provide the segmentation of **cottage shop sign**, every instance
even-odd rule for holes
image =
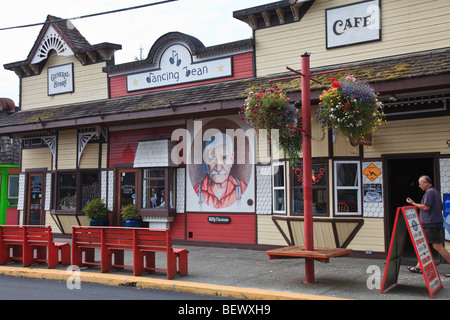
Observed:
[[[73,64],[72,63],[68,64],[54,67],[48,68],[48,95],[56,95],[66,93],[70,93],[74,92],[74,81]]]
[[[373,41],[377,41],[381,40],[381,13],[379,0],[373,0],[332,8],[326,10],[326,27],[327,49]]]
[[[163,87],[182,84],[193,82],[202,81],[232,76],[232,58],[230,57],[205,61],[193,61],[191,52],[183,45],[179,44],[175,44],[166,49],[161,58],[160,63],[160,68],[141,73],[133,74],[127,76],[127,92]]]

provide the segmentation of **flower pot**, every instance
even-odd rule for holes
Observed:
[[[372,134],[367,134],[362,137],[358,137],[350,139],[350,144],[355,147],[355,146],[362,145],[372,146]]]
[[[126,219],[125,222],[125,227],[132,227],[136,228],[138,227],[142,227],[142,220],[138,219]]]
[[[104,218],[106,219],[96,220],[90,220],[90,226],[109,226],[109,218]]]

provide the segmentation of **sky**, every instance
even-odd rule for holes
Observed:
[[[139,57],[140,48],[143,48],[143,57],[147,57],[149,51],[156,40],[161,36],[169,32],[176,31],[191,35],[199,39],[206,47],[224,43],[251,38],[252,30],[247,24],[233,17],[233,11],[240,10],[278,1],[274,0],[180,0],[134,10],[83,19],[76,19],[71,22],[92,45],[104,42],[108,42],[122,45],[122,50],[115,52],[116,64],[124,63],[133,61],[135,57]],[[14,1],[1,1],[0,8],[2,15],[0,22],[0,28],[10,27],[35,23],[44,22],[48,14],[62,18],[72,18],[97,13],[158,2],[157,0],[83,0],[71,1],[63,0],[18,0]],[[0,97],[12,98],[19,106],[19,79],[14,72],[4,69],[3,65],[14,62],[22,61],[26,59],[43,26],[36,26],[27,28],[0,31]]]

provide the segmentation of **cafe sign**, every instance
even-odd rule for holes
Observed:
[[[326,10],[326,45],[328,49],[357,44],[373,41],[377,41],[381,40],[381,19],[380,0],[372,0],[331,8]]]
[[[232,58],[228,57],[204,61],[195,61],[191,53],[188,48],[181,44],[176,44],[167,48],[161,58],[159,68],[147,71],[129,75],[127,77],[127,91],[129,92],[163,87],[208,80],[232,76]]]
[[[48,76],[48,96],[74,92],[74,80],[73,63],[48,68],[47,72]]]

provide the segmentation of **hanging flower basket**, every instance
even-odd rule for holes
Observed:
[[[372,134],[365,134],[365,135],[349,139],[351,145],[355,147],[355,146],[362,145],[372,146]]]
[[[279,136],[280,149],[284,151],[285,155],[288,156],[290,161],[296,161],[300,158],[298,154],[302,149],[301,114],[298,109],[296,104],[291,102],[285,93],[281,92],[277,86],[276,86],[254,92],[251,92],[246,99],[244,105],[240,107],[243,120],[247,121],[256,131],[259,135],[261,129],[266,129],[269,141],[271,138],[271,130],[278,130]]]
[[[361,81],[349,74],[344,80],[338,81],[334,78],[329,79],[332,83],[330,87],[320,96],[320,101],[319,108],[316,112],[316,118],[322,125],[325,130],[335,130],[346,136],[350,143],[354,146],[361,144],[366,145],[371,145],[372,141],[372,133],[385,123],[385,116],[382,103],[378,100],[378,96],[372,87],[365,82]]]

